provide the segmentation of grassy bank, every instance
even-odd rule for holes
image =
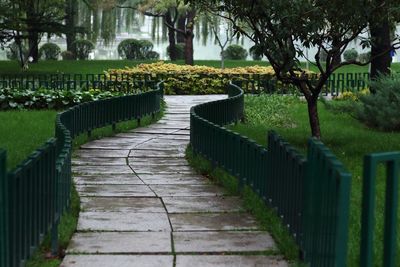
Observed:
[[[368,128],[347,114],[338,114],[327,111],[321,103],[319,107],[321,124],[322,140],[344,164],[352,175],[349,234],[349,266],[357,266],[359,255],[361,203],[362,177],[362,161],[365,154],[376,152],[400,150],[400,133],[390,132],[382,132]],[[236,131],[255,140],[262,145],[266,145],[266,134],[268,130],[273,129],[283,136],[287,141],[303,152],[306,151],[307,140],[310,135],[308,122],[307,107],[305,103],[297,100],[273,96],[262,96],[260,97],[246,97],[246,106],[247,122],[231,127]],[[383,245],[382,245],[384,201],[385,184],[382,169],[379,173],[377,189],[376,223],[375,230],[376,236],[375,259],[379,261],[382,257]],[[400,242],[399,235],[396,242]],[[400,254],[400,247],[396,253]]]
[[[135,66],[141,63],[150,63],[156,61],[150,61],[116,60],[88,60],[84,61],[41,61],[35,64],[30,64],[27,71],[22,72],[17,62],[15,61],[0,61],[0,74],[38,74],[63,73],[97,74],[111,68],[122,68]],[[236,67],[258,65],[270,65],[265,61],[239,60],[226,60],[225,65],[227,68]],[[338,72],[368,72],[368,66],[346,66],[338,70]],[[221,64],[219,60],[195,60],[195,65],[205,65],[219,68]],[[391,68],[395,71],[400,71],[400,63],[393,63]],[[316,67],[310,65],[310,69],[314,71],[318,71]],[[180,64],[184,64],[184,61],[180,60],[173,63]],[[303,65],[305,69],[305,63]]]
[[[14,169],[14,167],[48,139],[54,136],[54,122],[57,111],[8,111],[6,112],[0,112],[0,144],[0,148],[6,148],[8,153],[8,170]],[[69,211],[63,214],[59,228],[59,237],[60,255],[62,256],[72,236],[76,229],[80,207],[80,200],[75,188],[72,188],[71,207]],[[52,267],[59,266],[62,260],[62,257],[50,258],[50,235],[47,235],[40,246],[33,255],[26,265],[28,267]],[[74,149],[77,149],[81,145],[89,141],[112,135],[132,129],[138,126],[136,121],[129,121],[116,124],[116,131],[113,131],[111,126],[100,128],[93,131],[90,138],[83,134],[74,139]],[[142,126],[150,124],[154,121],[151,116],[147,116],[140,121]],[[155,121],[162,117],[163,111],[156,115]]]

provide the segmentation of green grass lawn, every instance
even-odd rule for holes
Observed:
[[[28,70],[24,72],[21,71],[17,61],[0,61],[0,74],[20,74],[24,73],[33,74],[64,73],[97,74],[111,68],[122,68],[134,66],[141,63],[150,63],[156,61],[151,61],[111,60],[87,60],[85,61],[42,61],[36,64],[30,64]],[[265,61],[239,60],[226,60],[225,65],[227,68],[243,66],[262,65],[270,65]],[[347,66],[338,70],[338,72],[368,72],[368,66]],[[203,65],[216,67],[220,67],[220,60],[195,60],[195,65]],[[400,71],[400,63],[392,63],[392,69],[396,71]],[[316,67],[310,65],[310,70],[317,71]],[[184,64],[183,60],[173,62],[177,64]]]
[[[400,150],[400,133],[381,132],[368,128],[347,114],[341,114],[333,113],[325,109],[324,105],[320,103],[319,108],[322,136],[322,140],[344,164],[352,175],[349,234],[349,266],[357,266],[359,254],[362,177],[362,161],[365,154],[376,152]],[[268,97],[246,97],[246,113],[252,115],[247,117],[247,123],[232,126],[232,129],[255,140],[262,145],[266,145],[267,130],[273,129],[283,136],[286,140],[305,153],[307,140],[310,135],[308,121],[307,108],[305,102],[289,100],[286,99],[285,104],[279,104],[275,97]],[[379,171],[377,190],[376,223],[375,230],[376,236],[375,259],[382,259],[382,237],[383,225],[382,221],[384,206],[384,183],[383,170]],[[398,235],[396,243],[400,243],[400,235]],[[258,117],[251,114],[262,113]],[[379,260],[375,266],[381,266]],[[400,248],[398,247],[398,255],[400,255]],[[269,110],[263,114],[262,110]],[[397,230],[400,234],[400,225]],[[283,112],[284,116],[278,115]]]

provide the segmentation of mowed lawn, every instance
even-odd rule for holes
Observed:
[[[57,112],[55,111],[0,111],[0,149],[7,149],[7,162],[8,170],[12,169],[36,149],[42,145],[50,138],[54,136],[55,119]]]
[[[0,74],[50,74],[61,73],[70,74],[74,73],[85,74],[97,74],[102,73],[106,70],[114,68],[122,68],[135,66],[142,63],[152,63],[158,61],[128,60],[88,60],[74,61],[67,60],[63,61],[41,61],[35,64],[30,64],[28,71],[21,71],[17,61],[0,61]],[[264,60],[262,61],[245,60],[225,60],[225,67],[229,68],[258,65],[265,66],[270,64]],[[347,73],[362,72],[368,72],[368,66],[346,66],[336,71],[339,72]],[[221,64],[219,60],[195,60],[195,65],[202,65],[220,68]],[[400,71],[400,63],[395,63],[390,67],[395,71]],[[310,64],[310,70],[318,72],[317,68]],[[183,60],[172,62],[176,64],[184,64]],[[306,68],[305,63],[303,63],[303,67]],[[169,60],[165,62],[171,63]]]
[[[333,151],[333,152],[352,174],[350,213],[349,234],[349,266],[358,266],[359,248],[361,223],[360,220],[361,213],[362,179],[362,168],[363,156],[368,153],[388,151],[400,151],[400,132],[382,132],[368,128],[347,114],[335,114],[325,109],[324,105],[320,102],[319,107],[321,124],[322,138],[323,143]],[[308,120],[307,109],[305,102],[297,101],[287,101],[290,103],[285,107],[281,106],[282,109],[287,110],[287,117],[280,119],[287,122],[282,123],[276,123],[274,126],[268,125],[268,119],[263,123],[259,121],[255,121],[256,116],[251,116],[247,117],[247,123],[232,126],[233,130],[238,132],[253,139],[262,145],[266,145],[267,130],[273,129],[281,135],[290,143],[304,153],[306,149],[307,140],[310,135]],[[384,196],[385,186],[383,166],[378,172],[376,217],[375,235],[375,251],[376,266],[381,266],[382,253],[383,249],[382,241],[383,231]],[[256,97],[246,97],[246,103],[245,108],[247,113],[253,114],[268,107],[268,97]],[[272,117],[276,114],[264,114],[262,115]],[[397,243],[400,243],[400,234],[397,237]],[[400,247],[398,247],[397,255],[400,255]],[[400,224],[398,227],[398,233],[400,233]],[[399,210],[399,222],[400,220],[400,208]],[[277,113],[281,111],[276,110]]]

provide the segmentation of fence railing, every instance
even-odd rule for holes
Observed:
[[[268,148],[263,147],[245,137],[224,128],[223,125],[234,122],[241,118],[243,114],[243,90],[234,85],[229,85],[229,98],[198,105],[191,109],[191,124],[190,143],[193,151],[203,156],[215,164],[224,168],[232,175],[238,178],[240,186],[247,185],[270,206],[275,209],[301,249],[304,259],[313,266],[345,266],[347,253],[347,231],[350,183],[350,174],[345,171],[342,165],[324,145],[315,139],[310,139],[307,158],[303,157],[292,147],[273,131],[268,134]]]
[[[160,80],[166,80],[169,78],[176,78],[176,73],[164,74],[137,73],[139,74],[48,74],[26,75],[0,75],[0,88],[23,89],[28,89],[35,90],[39,88],[67,90],[78,89],[85,90],[92,89],[111,90],[127,92],[137,92],[137,88],[145,86],[151,87],[156,82]],[[298,89],[287,85],[283,85],[270,75],[262,74],[226,74],[222,75],[218,74],[198,74],[198,79],[208,78],[226,81],[235,80],[240,80],[242,89],[247,93],[258,93],[262,92],[271,93],[279,93],[286,94]],[[354,90],[358,91],[367,87],[367,83],[369,79],[369,73],[334,73],[329,78],[322,92],[323,95],[337,95],[345,91]]]
[[[360,267],[370,267],[378,265],[388,267],[393,267],[398,266],[398,262],[396,266],[397,242],[397,234],[398,217],[397,213],[399,205],[399,198],[398,194],[399,190],[400,168],[400,152],[392,152],[388,153],[381,153],[371,154],[364,157],[363,192],[361,242],[361,254]],[[385,201],[383,250],[383,262],[374,264],[373,254],[374,248],[374,242],[375,206],[376,182],[377,168],[380,163],[386,164],[386,180]]]
[[[134,119],[139,119],[144,116],[156,113],[160,110],[163,87],[160,82],[156,89],[137,95],[124,96],[86,103],[75,106],[57,115],[56,120],[56,131],[55,138],[50,139],[45,145],[38,149],[22,163],[13,170],[7,173],[6,168],[6,152],[0,149],[0,267],[18,267],[23,265],[25,260],[31,256],[34,250],[40,243],[46,233],[51,229],[53,251],[57,251],[57,226],[63,212],[69,207],[71,183],[71,161],[72,139],[82,133],[89,132],[93,129],[109,125],[114,125],[119,122]]]

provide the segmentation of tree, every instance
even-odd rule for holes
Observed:
[[[211,13],[225,12],[225,18],[232,22],[237,31],[251,39],[254,43],[262,48],[264,54],[275,71],[277,79],[287,84],[294,84],[304,96],[307,102],[309,121],[312,136],[320,138],[321,134],[318,112],[317,101],[321,91],[329,76],[336,70],[343,66],[352,64],[367,65],[359,62],[335,62],[337,58],[346,50],[347,46],[351,42],[367,29],[368,23],[372,16],[381,10],[383,6],[375,5],[369,1],[359,0],[338,0],[334,1],[328,0],[309,1],[305,0],[253,0],[249,1],[231,0],[222,1],[188,0],[195,3]],[[307,58],[309,62],[317,67],[320,73],[316,76],[308,73],[302,69],[298,58],[304,57],[303,48],[317,47],[318,52],[315,56],[313,61]],[[319,57],[321,51],[325,51],[327,55],[325,64],[322,63]],[[246,24],[249,30],[242,28],[240,23]],[[393,42],[392,47],[399,44]]]

